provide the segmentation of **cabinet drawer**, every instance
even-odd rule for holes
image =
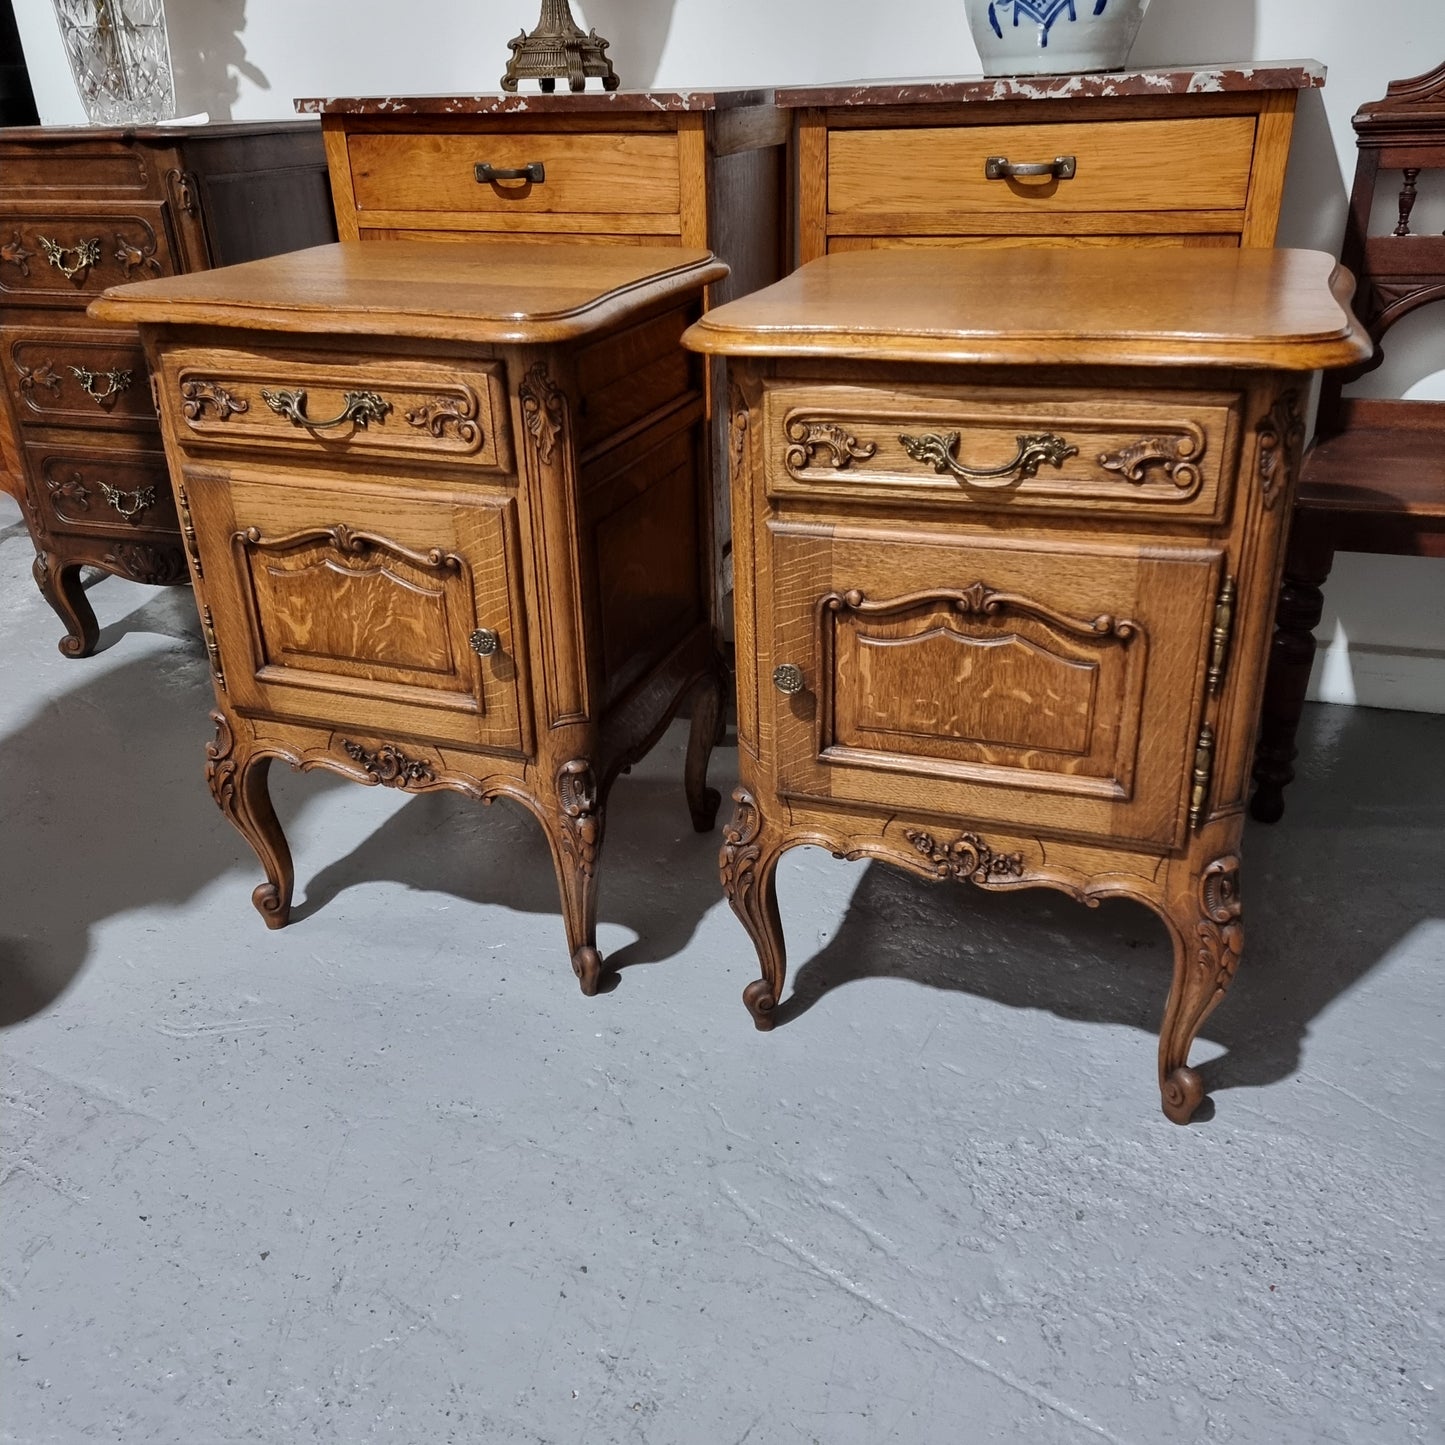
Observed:
[[[1110,246],[1180,247],[1193,248],[1239,248],[1240,235],[1236,230],[1224,232],[1188,232],[1145,234],[1116,233],[1102,234],[1067,234],[1031,235],[1002,233],[919,236],[913,235],[838,235],[827,238],[827,253],[891,248],[1036,247],[1067,248]]]
[[[101,206],[39,208],[0,204],[0,300],[31,306],[51,306],[82,309],[108,286],[173,274],[178,270],[162,204],[108,208]]]
[[[779,792],[1169,848],[1183,838],[1214,601],[1221,583],[1221,553],[1206,548],[1117,546],[1082,539],[1056,545],[995,538],[958,539],[857,528],[829,528],[775,521],[770,524],[772,647],[759,647],[759,685],[770,699]],[[785,695],[772,681],[776,667],[795,667],[801,690]]]
[[[616,214],[676,214],[680,204],[678,136],[675,132],[505,132],[448,134],[408,133],[355,134],[347,142],[357,211],[502,213],[512,215],[557,213]],[[475,168],[480,162],[511,170],[541,163],[545,174],[541,181],[516,180],[478,181]]]
[[[33,329],[0,329],[6,379],[20,424],[153,431],[155,423],[144,356],[134,332]]]
[[[262,355],[239,349],[209,349],[203,352],[170,351],[163,362],[159,386],[175,431],[185,445],[286,451],[319,458],[343,456],[460,463],[493,471],[511,471],[512,455],[502,363],[450,367],[436,362],[394,357],[354,359],[339,353],[273,351]]]
[[[236,706],[258,714],[355,728],[367,737],[394,735],[518,754],[527,745],[526,659],[516,501],[507,495],[463,494],[423,497],[399,491],[395,483],[353,471],[325,475],[187,463],[182,474],[204,581],[201,601],[214,634],[225,689]]]
[[[867,215],[1034,215],[1044,222],[1050,215],[1087,212],[1242,211],[1246,201],[1255,130],[1252,115],[1177,119],[874,129],[836,129],[828,134],[827,208],[832,216],[855,216],[864,222],[855,228],[865,232]],[[984,165],[993,156],[1015,164],[1038,164],[1072,156],[1075,174],[1068,178],[988,179]]]
[[[143,440],[116,435],[107,438],[105,447],[87,445],[83,442],[52,444],[31,443],[27,448],[37,503],[50,530],[72,534],[118,536],[163,531],[173,536],[178,525],[164,454],[146,447]]]
[[[1221,520],[1230,504],[1228,463],[1239,443],[1239,398],[1228,393],[1136,394],[1125,391],[1091,393],[1087,400],[1063,391],[919,388],[902,391],[843,386],[809,388],[780,386],[769,391],[765,407],[767,487],[772,497],[818,498],[889,508],[902,500],[945,508],[956,514],[979,510],[1031,510],[1185,518],[1207,524]]]

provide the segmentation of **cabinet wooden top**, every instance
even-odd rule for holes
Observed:
[[[1310,251],[1117,247],[1083,251],[1047,248],[880,250],[841,253],[814,260],[772,286],[714,309],[683,336],[691,348],[715,354],[1011,364],[1191,364],[1307,370],[1355,363],[1371,354],[1369,339],[1348,308],[1353,279],[1324,253]]]
[[[1326,67],[1314,60],[1281,61],[1054,75],[905,79],[784,88],[777,90],[773,99],[780,108],[888,106],[919,104],[951,104],[1008,100],[1061,100],[1279,90],[1297,90],[1323,87]]]
[[[236,327],[295,333],[374,335],[503,344],[543,344],[572,339],[610,326],[652,304],[695,291],[726,276],[729,269],[705,250],[619,245],[544,245],[482,241],[445,244],[399,241],[338,243],[191,275],[163,278],[109,289],[92,303],[88,314],[103,321]]]
[[[609,92],[599,91],[543,93],[344,97],[316,97],[295,99],[297,112],[319,114],[398,117],[432,115],[477,116],[523,113],[540,116],[612,113],[640,113],[710,111],[771,104],[773,93],[766,89],[735,89],[668,91],[620,90]]]

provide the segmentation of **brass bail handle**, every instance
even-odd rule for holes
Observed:
[[[155,488],[148,487],[129,492],[122,491],[102,482],[101,489],[105,501],[123,518],[129,521],[140,513],[155,505]]]
[[[1014,458],[1000,466],[985,468],[970,467],[957,459],[956,452],[961,439],[959,431],[940,434],[928,434],[918,437],[900,435],[899,440],[913,459],[931,464],[937,474],[947,473],[976,485],[1004,486],[1033,477],[1044,463],[1060,468],[1067,458],[1077,454],[1078,448],[1057,435],[1048,433],[1019,435],[1016,439],[1019,450]]]
[[[39,243],[45,251],[49,263],[68,279],[73,279],[80,273],[100,263],[100,237],[80,240],[73,246],[65,247],[46,237],[37,237]],[[67,265],[64,258],[72,254],[76,258],[74,265]]]
[[[99,375],[105,379],[106,384],[103,390],[96,388],[97,374],[85,368],[72,365],[68,368],[76,378],[84,391],[99,405],[103,406],[115,397],[129,389],[133,380],[132,371],[123,369],[113,369]]]
[[[1033,163],[1013,163],[1003,156],[990,156],[985,160],[985,179],[996,180],[1046,176],[1057,180],[1074,179],[1077,169],[1077,161],[1074,155],[1056,156],[1052,161]]]
[[[323,420],[312,420],[306,414],[307,392],[303,389],[274,391],[262,389],[261,396],[274,413],[289,419],[295,426],[316,430],[334,428],[350,422],[364,430],[371,421],[381,422],[392,409],[392,404],[373,391],[348,392],[343,395],[343,410],[337,416]]]
[[[530,162],[519,168],[501,168],[485,162],[477,162],[474,167],[474,174],[477,182],[483,184],[506,180],[524,180],[530,183],[540,184],[546,181],[544,162]]]

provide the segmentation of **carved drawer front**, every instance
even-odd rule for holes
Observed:
[[[1233,394],[1091,393],[1086,400],[1070,393],[979,388],[951,393],[942,388],[915,388],[905,392],[861,387],[779,388],[768,393],[765,412],[768,493],[779,498],[827,498],[887,508],[901,501],[937,505],[961,516],[981,509],[1151,515],[1209,523],[1220,521],[1230,504],[1230,460],[1239,444],[1239,398]]]
[[[28,450],[36,501],[49,530],[79,535],[103,535],[124,538],[140,533],[165,532],[173,542],[178,522],[164,455],[144,438],[106,437],[104,447],[75,444],[30,443]]]
[[[283,450],[319,458],[344,457],[457,462],[497,472],[513,469],[503,364],[450,365],[401,357],[351,357],[338,353],[251,353],[240,349],[169,353],[162,364],[161,394],[183,444]]]
[[[511,497],[418,498],[360,474],[286,476],[240,466],[224,474],[200,465],[183,468],[182,529],[201,572],[202,621],[224,691],[239,708],[259,714],[370,730],[370,734],[521,753],[531,747],[526,708],[526,659],[516,505]]]
[[[81,309],[109,286],[174,274],[178,269],[169,238],[164,204],[107,207],[94,204],[83,207],[38,208],[0,205],[0,301]]]
[[[348,153],[359,223],[366,225],[368,213],[474,213],[504,218],[565,214],[597,217],[600,230],[630,229],[602,218],[632,216],[675,216],[680,210],[679,149],[676,131],[554,132],[505,130],[470,133],[362,133],[349,136]]]
[[[837,528],[829,536],[814,525],[771,523],[773,649],[760,651],[758,684],[771,699],[780,792],[1084,836],[1110,837],[1165,848],[1179,843],[1185,831],[1216,597],[1223,583],[1219,552],[1203,549],[972,539]]]
[[[114,330],[94,331],[33,329],[24,331],[7,329],[0,332],[6,382],[15,404],[15,415],[22,425],[56,426],[154,431],[156,422],[145,359],[137,337]]]
[[[42,140],[0,140],[0,197],[74,196],[80,189],[93,194],[154,193],[159,183],[145,149],[124,141],[105,141],[78,129],[73,140],[60,141],[53,131]]]
[[[877,217],[908,218],[887,228],[918,234],[955,229],[967,233],[1018,228],[1018,218],[1035,218],[1046,233],[1055,219],[1103,213],[1241,212],[1246,203],[1255,129],[1254,116],[1224,116],[1189,119],[832,130],[828,134],[827,206],[830,232],[877,234]]]

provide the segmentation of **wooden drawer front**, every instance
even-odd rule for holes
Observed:
[[[1203,523],[1219,521],[1230,503],[1227,461],[1239,444],[1239,401],[1234,394],[1191,393],[1177,398],[1116,393],[1093,393],[1085,400],[1071,393],[977,388],[961,394],[940,388],[910,388],[907,392],[833,385],[812,389],[781,387],[768,392],[765,413],[768,493],[779,498],[824,498],[890,508],[900,501],[937,505],[961,516],[976,510],[1032,510],[1180,517]]]
[[[72,426],[153,430],[155,423],[145,359],[137,338],[117,331],[8,330],[0,331],[6,379],[21,425]]]
[[[74,140],[60,140],[57,132],[29,141],[0,141],[0,195],[73,196],[78,193],[154,192],[160,180],[148,165],[145,149],[126,142],[105,142],[77,129]]]
[[[188,464],[182,475],[227,695],[241,708],[271,716],[325,722],[516,753],[522,751],[525,650],[515,499],[506,496],[417,498],[380,479],[353,474],[285,476],[238,467],[227,474]]]
[[[831,216],[976,214],[1037,215],[1041,220],[1055,213],[1244,210],[1256,129],[1252,115],[1181,119],[830,131],[828,138],[827,206]],[[996,155],[1023,164],[1052,162],[1057,157],[1074,156],[1076,171],[1070,179],[987,179],[984,163]]]
[[[440,135],[427,133],[355,134],[348,141],[355,201],[363,222],[367,211],[410,212],[474,212],[516,215],[556,213],[617,214],[676,214],[680,205],[678,137],[675,132],[506,132]],[[479,183],[474,172],[478,162],[515,170],[540,162],[546,171],[543,181],[511,180]]]
[[[173,274],[178,270],[168,232],[163,204],[104,209],[94,205],[81,208],[34,209],[0,205],[0,301],[81,309],[108,286]]]
[[[312,456],[458,462],[495,472],[513,469],[503,364],[453,366],[401,357],[354,359],[338,353],[254,353],[238,349],[215,349],[202,352],[169,352],[162,365],[161,392],[177,433],[190,445],[288,451]]]
[[[164,454],[119,435],[107,439],[105,448],[72,443],[58,446],[34,443],[27,447],[37,502],[51,530],[75,534],[125,536],[159,531],[175,534],[177,519]]]
[[[772,700],[779,791],[1044,830],[1174,847],[1184,835],[1214,600],[1221,581],[1220,554],[1213,550],[1015,542],[839,528],[827,536],[816,526],[771,523],[774,648],[759,659],[759,684]],[[803,691],[784,696],[770,680],[783,663],[801,669]]]
[[[911,235],[838,235],[827,238],[827,253],[891,248],[968,247],[1004,248],[1021,246],[1058,248],[1126,245],[1156,247],[1218,248],[1238,249],[1240,243],[1239,231],[1228,232],[1183,232],[1164,234],[1055,234],[1043,235],[1006,234],[917,236]]]

